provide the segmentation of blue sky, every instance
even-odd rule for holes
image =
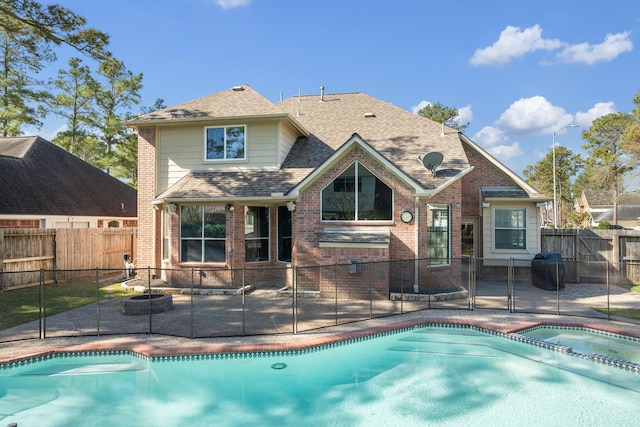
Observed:
[[[303,94],[317,94],[323,85],[327,93],[363,92],[413,112],[426,103],[439,102],[459,109],[462,121],[470,123],[465,133],[520,175],[524,166],[537,162],[552,146],[552,132],[572,123],[578,124],[581,129],[567,129],[557,134],[556,142],[581,153],[581,131],[590,127],[593,119],[613,112],[632,111],[634,95],[640,90],[640,55],[636,46],[640,32],[640,6],[636,0],[491,1],[369,0],[60,0],[56,2],[85,17],[90,25],[111,35],[110,50],[134,73],[143,73],[142,105],[150,106],[160,97],[170,106],[246,83],[271,100]],[[39,134],[50,139],[63,121],[49,116]],[[52,73],[65,66],[67,57],[63,51],[51,68]]]

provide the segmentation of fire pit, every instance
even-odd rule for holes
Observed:
[[[138,295],[122,299],[121,302],[121,314],[126,315],[138,315],[162,313],[172,309],[172,294],[145,294],[143,295]]]

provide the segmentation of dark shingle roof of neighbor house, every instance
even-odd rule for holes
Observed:
[[[640,219],[640,205],[618,205],[617,210],[617,221],[634,221]],[[598,222],[603,221],[613,221],[613,208],[612,208],[594,218],[594,220]]]
[[[590,207],[605,206],[609,206],[613,205],[614,192],[610,190],[590,190],[584,190],[585,199],[586,199]]]
[[[61,215],[123,217],[137,217],[137,191],[122,182],[38,136],[20,137],[0,138],[0,214],[27,215]]]
[[[246,84],[241,91],[237,87],[138,117],[127,124],[134,127],[160,124],[268,117],[285,121],[298,130],[300,136],[294,144],[280,168],[272,171],[250,170],[192,171],[176,184],[159,195],[158,199],[173,199],[207,197],[236,197],[266,195],[275,192],[287,193],[328,159],[355,134],[415,183],[427,191],[437,189],[449,180],[471,168],[458,131],[362,93],[319,94],[293,97],[273,104]],[[436,176],[422,164],[421,157],[431,152],[443,153],[443,162],[437,169]]]

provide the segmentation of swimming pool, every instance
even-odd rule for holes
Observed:
[[[593,358],[600,356],[618,359],[640,365],[640,339],[592,329],[580,327],[556,326],[540,326],[521,332],[522,335],[542,340],[559,345],[571,348],[573,352],[591,356]]]
[[[164,426],[235,425],[285,426],[492,425],[595,425],[604,422],[617,427],[636,424],[640,394],[640,376],[637,372],[576,357],[551,344],[542,346],[473,328],[430,326],[305,351],[230,355],[169,356],[148,358],[125,351],[115,351],[107,355],[93,352],[47,357],[35,363],[18,363],[0,368],[0,419],[5,425],[14,422],[19,426],[106,425]]]

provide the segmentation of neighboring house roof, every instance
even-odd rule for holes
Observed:
[[[618,201],[618,205],[636,205],[640,206],[640,191],[631,191],[633,192],[626,193],[619,196]]]
[[[252,118],[271,118],[285,121],[298,130],[298,138],[280,167],[270,170],[242,169],[211,171],[192,171],[156,198],[156,203],[217,198],[246,198],[272,196],[279,193],[295,195],[301,185],[341,156],[341,152],[351,148],[355,142],[416,189],[416,193],[428,196],[438,192],[471,170],[463,145],[465,142],[516,181],[528,197],[548,200],[489,154],[456,130],[362,93],[298,95],[274,104],[246,85],[244,85],[141,116],[127,123],[134,128],[151,125]],[[424,166],[421,159],[430,152],[440,152],[444,158],[434,174]]]
[[[592,208],[605,206],[609,207],[613,205],[613,201],[615,196],[614,192],[609,190],[584,190],[583,192],[584,198],[588,206]]]
[[[74,156],[63,149],[37,136],[23,137],[0,138],[0,214],[19,215],[64,215],[118,217],[137,217],[137,191],[95,167]]]
[[[618,205],[617,210],[617,221],[638,221],[640,218],[640,205]],[[594,221],[598,222],[605,221],[609,222],[613,221],[613,208],[610,209],[594,218]]]

